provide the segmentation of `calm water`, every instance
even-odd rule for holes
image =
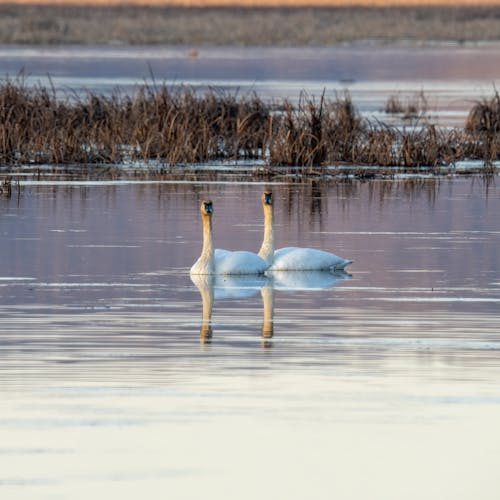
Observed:
[[[463,126],[467,115],[474,102],[484,97],[491,97],[500,82],[500,44],[483,44],[462,46],[441,44],[424,46],[408,45],[359,44],[336,47],[292,48],[198,48],[193,58],[193,47],[81,47],[0,46],[0,78],[14,77],[20,72],[24,73],[27,84],[41,84],[69,91],[108,93],[119,87],[122,93],[131,93],[137,85],[147,82],[166,82],[169,86],[186,85],[204,91],[209,87],[237,92],[241,95],[253,91],[267,99],[287,97],[296,101],[302,92],[318,97],[324,92],[331,98],[349,91],[355,104],[363,115],[387,121],[391,119],[382,112],[389,96],[398,96],[404,103],[423,90],[428,100],[428,114],[433,122],[445,125]]]
[[[284,273],[270,277],[192,282],[187,271],[201,251],[199,202],[208,196],[215,202],[214,229],[217,247],[257,250],[262,236],[261,183],[27,183],[19,198],[0,199],[0,494],[2,498],[64,499],[162,497],[181,499],[217,498],[362,499],[498,499],[500,447],[500,245],[498,180],[458,179],[326,184],[274,184],[277,246],[296,244],[328,249],[354,260],[347,275]],[[210,317],[212,336],[202,324],[202,313]]]

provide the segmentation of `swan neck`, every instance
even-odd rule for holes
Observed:
[[[208,215],[203,215],[202,219],[203,223],[203,239],[202,256],[209,259],[213,259],[214,253],[213,241],[212,226],[212,218]]]
[[[269,264],[272,262],[274,254],[274,222],[273,205],[263,204],[264,216],[264,236],[261,248],[258,255],[263,259]]]

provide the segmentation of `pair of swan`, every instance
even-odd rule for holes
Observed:
[[[231,251],[220,249],[214,249],[212,230],[212,225],[213,203],[209,200],[203,200],[200,209],[203,226],[203,243],[202,252],[199,258],[191,268],[191,274],[200,274],[204,275],[221,274],[235,275],[262,274],[269,266],[266,261],[256,254],[248,251]]]
[[[220,249],[214,249],[212,230],[213,201],[203,201],[200,209],[203,225],[203,245],[202,252],[199,258],[191,268],[191,274],[217,274],[234,275],[261,274],[267,271],[306,271],[321,270],[336,271],[341,270],[353,261],[342,258],[332,253],[310,248],[288,247],[274,250],[274,219],[272,193],[266,190],[262,196],[262,202],[264,213],[264,239],[258,254],[246,251],[231,251]]]

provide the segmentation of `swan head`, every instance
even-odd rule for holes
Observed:
[[[201,204],[200,211],[203,217],[204,216],[208,216],[210,217],[213,213],[213,204],[211,200],[203,200]]]
[[[272,192],[270,191],[264,191],[261,198],[262,200],[262,204],[265,205],[263,206],[268,205],[272,206],[273,202],[272,196]]]

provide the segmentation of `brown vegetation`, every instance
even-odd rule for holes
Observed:
[[[9,81],[0,87],[0,162],[7,164],[22,163],[120,163],[126,161],[155,159],[169,164],[198,162],[241,157],[257,157],[262,149],[269,110],[259,98],[252,96],[239,99],[231,95],[220,95],[214,91],[198,98],[189,88],[171,92],[164,86],[157,88],[142,86],[133,97],[115,94],[110,97],[89,94],[76,100],[56,98],[55,92],[42,87],[28,88],[22,84]]]
[[[422,91],[414,96],[403,101],[399,96],[393,95],[389,97],[386,103],[384,111],[388,114],[396,114],[401,115],[403,119],[408,120],[422,118],[427,113],[428,107],[427,99],[423,91]]]
[[[10,198],[12,194],[11,178],[10,177],[5,179],[4,180],[0,185],[0,196]]]
[[[0,3],[0,43],[33,44],[107,44],[180,44],[192,46],[207,45],[329,45],[365,39],[387,42],[399,40],[434,41],[500,40],[500,5],[462,6],[455,5],[374,7],[357,5],[334,7],[264,7],[238,7],[234,6],[186,7],[171,5],[121,5],[31,4],[24,5]]]
[[[475,103],[468,116],[466,124],[466,131],[471,138],[471,142],[478,150],[476,154],[481,156],[487,164],[497,159],[500,154],[500,97],[497,91],[491,99],[484,99]]]
[[[156,162],[160,165],[194,164],[224,160],[259,159],[274,167],[290,166],[304,169],[343,164],[414,168],[447,166],[459,160],[480,159],[489,165],[500,156],[500,99],[498,95],[489,101],[478,103],[472,110],[465,129],[439,129],[431,124],[400,128],[362,119],[347,94],[330,101],[322,97],[317,101],[303,95],[297,107],[286,101],[269,105],[255,95],[238,96],[213,90],[201,96],[188,88],[171,90],[165,86],[141,86],[132,97],[116,93],[109,97],[90,93],[78,99],[71,93],[61,98],[55,91],[40,87],[29,88],[21,81],[7,81],[0,86],[0,163],[4,165],[71,164],[118,164],[134,162]]]

